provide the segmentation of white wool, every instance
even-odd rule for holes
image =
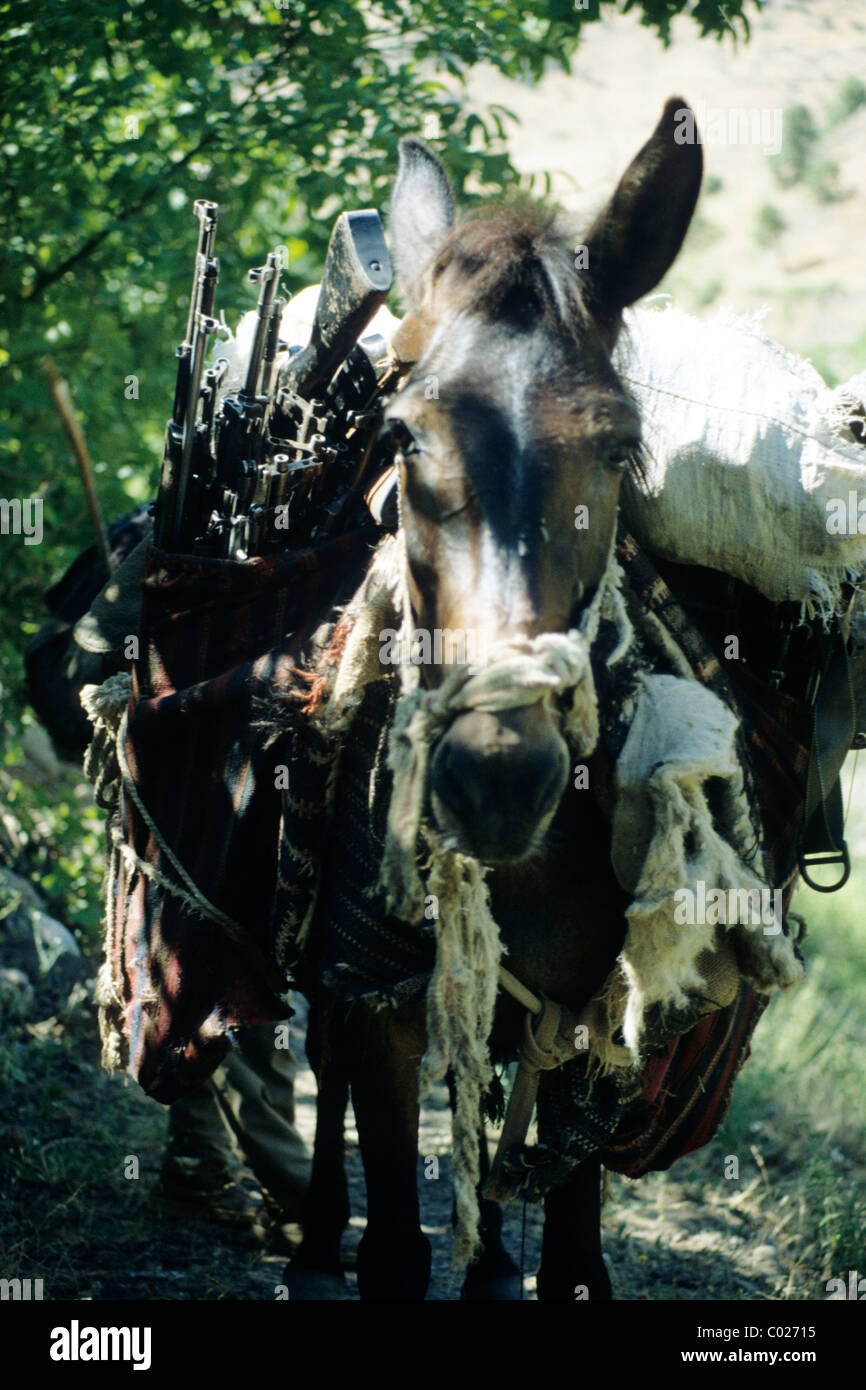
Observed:
[[[256,310],[250,310],[242,316],[234,334],[229,333],[228,339],[216,342],[211,355],[213,363],[224,357],[230,364],[221,385],[218,400],[242,388],[256,328]],[[296,293],[284,308],[281,319],[280,336],[290,347],[304,347],[309,342],[320,291],[320,285],[311,285]],[[381,335],[388,343],[399,321],[383,305],[376,313],[359,338],[359,342],[376,335]],[[283,354],[277,362],[286,360]]]
[[[564,722],[571,746],[589,755],[598,739],[598,717],[590,651],[603,615],[615,622],[618,640],[608,664],[626,652],[633,635],[620,592],[621,573],[611,549],[605,573],[577,628],[566,634],[554,633],[493,644],[480,662],[453,670],[433,691],[420,686],[418,668],[405,659],[401,666],[401,691],[390,732],[388,764],[394,775],[385,848],[379,881],[389,911],[408,922],[421,920],[427,893],[438,902],[436,961],[427,994],[427,1049],[420,1068],[421,1088],[453,1067],[457,1098],[453,1122],[453,1180],[457,1215],[453,1256],[455,1267],[463,1268],[478,1246],[478,1121],[480,1101],[492,1075],[487,1044],[493,1020],[502,945],[490,908],[485,867],[472,858],[444,848],[435,827],[421,818],[430,754],[438,737],[457,714],[468,709],[500,710],[530,704],[569,692]],[[379,656],[383,628],[406,630],[413,624],[406,580],[405,537],[401,534],[384,538],[345,616],[349,632],[332,676],[324,726],[345,736],[364,686],[383,674]],[[419,833],[426,853],[423,868],[416,861]]]
[[[832,391],[812,366],[762,335],[756,318],[739,318],[723,311],[710,320],[698,320],[674,308],[632,310],[625,315],[625,328],[614,355],[615,366],[640,407],[648,456],[645,480],[623,502],[627,525],[641,546],[670,560],[707,566],[740,578],[773,601],[800,600],[806,613],[828,617],[840,604],[840,584],[848,577],[860,582],[866,574],[866,533],[837,535],[828,530],[828,505],[853,493],[866,504],[866,449],[855,441],[847,421],[866,392],[866,372]]]
[[[645,675],[631,726],[615,770],[614,859],[618,874],[635,893],[626,915],[629,928],[619,961],[628,985],[622,1029],[627,1047],[638,1062],[645,1014],[653,1004],[685,1008],[689,992],[703,993],[705,981],[698,961],[704,951],[715,953],[717,928],[712,922],[678,923],[675,916],[677,890],[737,890],[760,893],[768,885],[753,862],[755,846],[736,748],[737,717],[710,689],[695,681],[667,675]],[[762,922],[741,921],[738,910],[724,924],[747,948],[749,960],[761,986],[790,986],[804,973],[790,939],[779,931],[769,933]],[[709,778],[718,779],[724,788],[725,836],[715,826],[704,788]],[[745,901],[729,899],[737,909]],[[633,873],[622,869],[632,861]]]

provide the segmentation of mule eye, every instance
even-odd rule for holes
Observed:
[[[636,441],[630,441],[613,444],[605,451],[604,459],[605,467],[615,472],[624,473],[629,467],[634,457],[637,446]]]
[[[421,447],[418,438],[404,421],[398,417],[390,417],[384,421],[380,431],[380,440],[397,453],[405,458],[418,453]]]

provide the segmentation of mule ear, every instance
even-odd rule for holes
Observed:
[[[629,165],[609,203],[597,217],[586,238],[588,291],[595,309],[614,316],[657,286],[677,257],[693,214],[701,184],[703,159],[693,114],[683,99],[675,97],[668,100],[656,129]]]
[[[455,207],[451,188],[444,170],[435,155],[415,136],[400,140],[398,172],[392,195],[388,223],[398,288],[407,309],[417,308],[421,277],[455,219]]]

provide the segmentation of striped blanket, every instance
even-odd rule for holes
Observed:
[[[371,896],[385,808],[367,802],[370,758],[380,761],[394,693],[386,679],[367,690],[339,775],[359,785],[337,801],[337,822],[329,820],[328,791],[336,751],[307,716],[315,705],[317,675],[333,654],[336,609],[352,595],[368,563],[375,530],[354,533],[317,548],[238,564],[150,552],[139,629],[142,656],[134,664],[131,698],[114,712],[121,720],[118,766],[104,761],[97,778],[110,812],[107,935],[100,994],[105,1060],[126,1067],[152,1097],[167,1103],[209,1074],[226,1053],[233,1028],[286,1017],[287,970],[304,987],[323,977],[347,999],[374,995],[398,1003],[425,990],[435,944],[430,923],[411,929],[389,918]],[[650,1028],[642,1078],[610,1076],[593,1085],[575,1062],[546,1078],[539,1100],[540,1147],[526,1191],[541,1191],[588,1153],[599,1151],[608,1167],[633,1175],[664,1166],[710,1139],[721,1120],[766,998],[742,983],[732,1003],[707,1015],[700,1008]],[[725,698],[743,718],[743,759],[764,824],[765,847],[779,884],[800,819],[809,729],[804,709],[770,706],[757,691],[739,693],[662,578],[628,535],[621,535],[618,554],[633,599],[657,616],[685,653],[696,677]],[[624,731],[609,724],[604,736],[617,754]]]
[[[310,899],[315,881],[309,870],[319,855],[324,827],[324,776],[328,756],[298,713],[311,692],[309,679],[295,665],[300,652],[328,639],[330,614],[355,591],[368,559],[371,535],[361,530],[310,549],[237,563],[149,552],[139,625],[140,659],[133,663],[131,697],[117,741],[119,767],[91,755],[101,800],[109,808],[106,942],[99,991],[104,1061],[126,1067],[152,1097],[167,1103],[209,1075],[229,1049],[231,1029],[285,1016],[286,977],[274,953],[274,912],[290,897]],[[287,824],[305,859],[278,866],[278,850]],[[286,712],[281,739],[262,731],[276,701]],[[294,742],[303,730],[303,752]]]

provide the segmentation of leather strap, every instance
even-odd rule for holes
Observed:
[[[503,1168],[510,1153],[521,1146],[525,1140],[536,1101],[541,1071],[554,1069],[577,1056],[576,1030],[582,1021],[564,1006],[544,997],[538,998],[503,967],[499,969],[500,983],[527,1008],[521,1055],[497,1149],[483,1195],[490,1200],[504,1200],[510,1190],[510,1183],[503,1182]]]
[[[804,824],[799,853],[800,872],[808,886],[819,892],[832,892],[842,887],[850,875],[850,857],[844,837],[844,819],[841,786],[839,776],[843,762],[854,741],[856,707],[849,665],[845,625],[836,618],[828,638],[826,656],[814,701],[813,737],[808,766]],[[817,883],[810,875],[810,870],[819,865],[837,865],[842,871],[837,881],[829,885]]]

